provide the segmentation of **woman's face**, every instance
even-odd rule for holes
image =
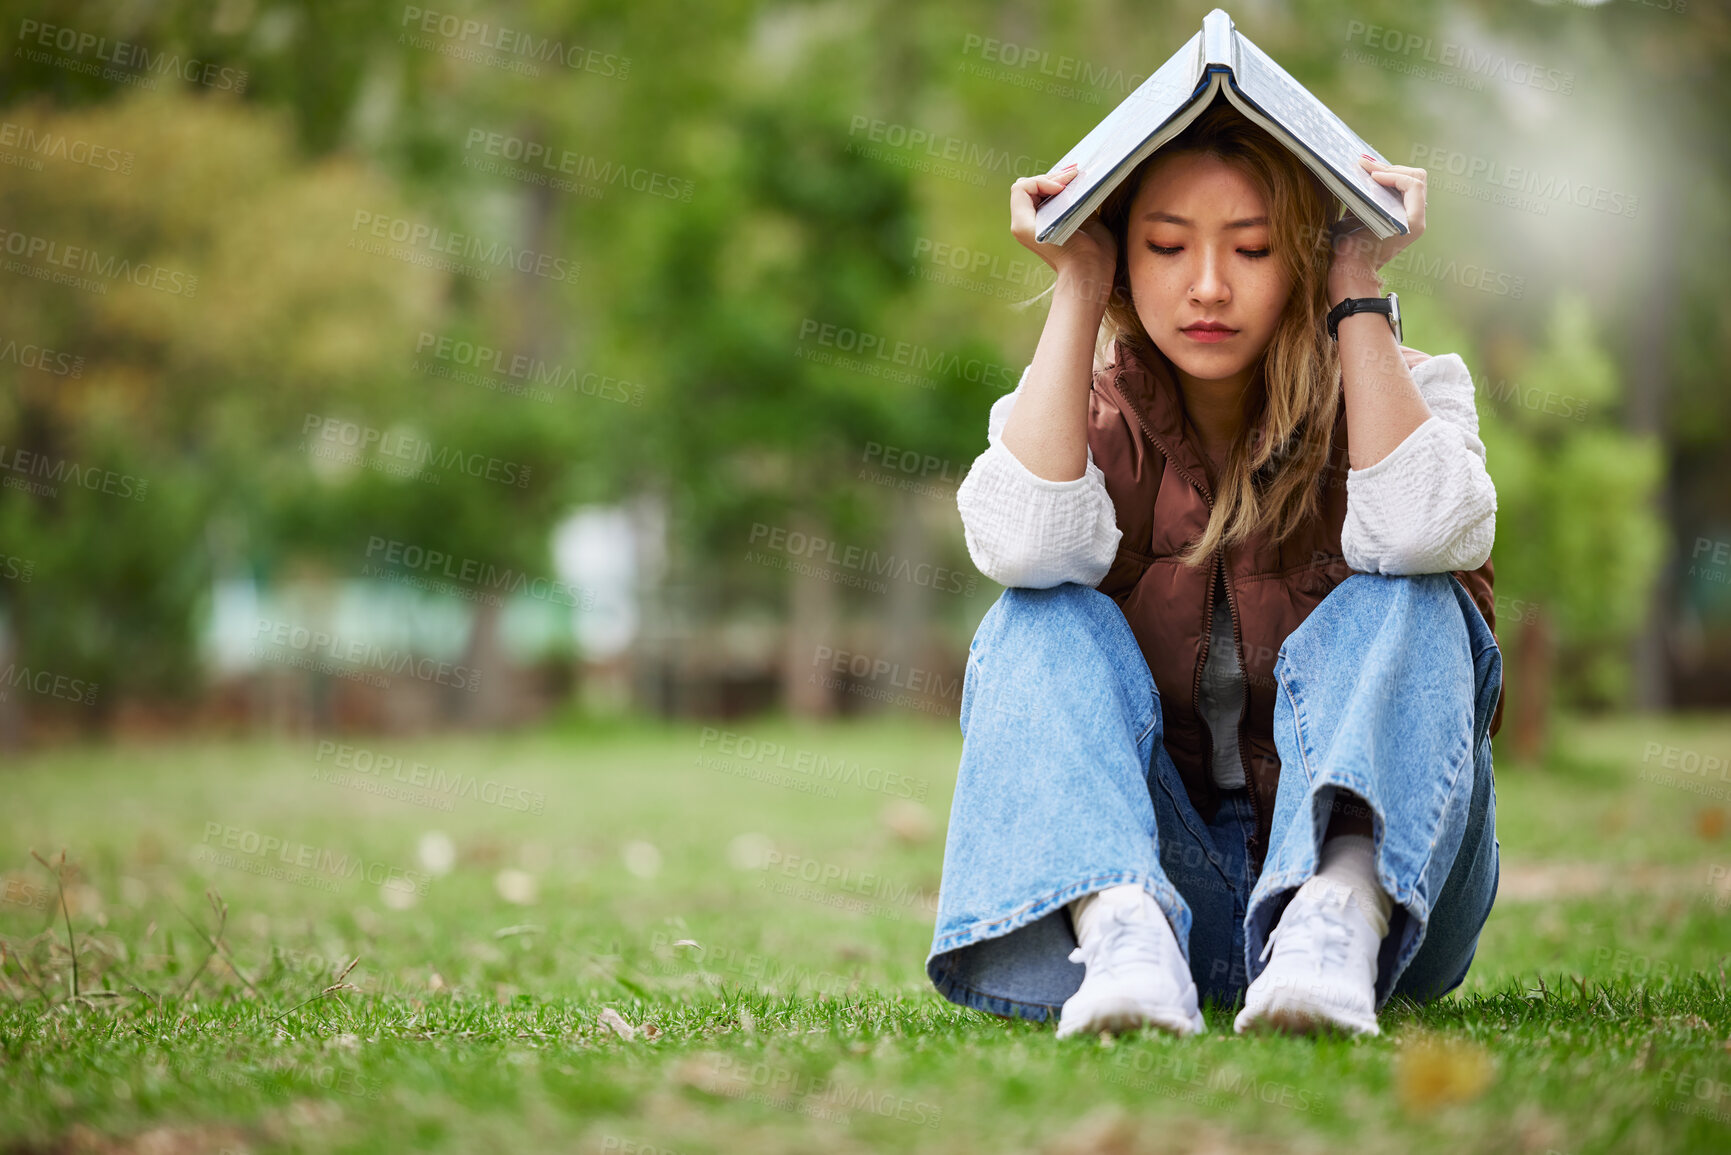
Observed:
[[[1271,248],[1265,201],[1252,181],[1238,168],[1214,156],[1186,152],[1158,162],[1149,171],[1131,206],[1126,239],[1127,269],[1135,310],[1154,343],[1184,373],[1197,380],[1248,379],[1250,370],[1271,340],[1293,287],[1281,261]],[[1197,327],[1207,322],[1227,326],[1228,333],[1208,333]]]

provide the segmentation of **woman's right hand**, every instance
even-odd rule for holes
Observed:
[[[1035,242],[1036,210],[1039,204],[1060,192],[1076,174],[1077,168],[1071,165],[1062,170],[1021,178],[1011,185],[1011,231],[1016,240],[1038,256],[1061,276],[1068,274],[1084,285],[1093,286],[1103,298],[1111,288],[1117,264],[1117,246],[1114,238],[1096,214],[1091,216],[1061,245]]]

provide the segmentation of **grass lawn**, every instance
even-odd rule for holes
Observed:
[[[1377,1040],[1239,1038],[1219,1008],[1205,1037],[1054,1040],[1051,1025],[1004,1021],[942,1001],[924,976],[960,735],[951,721],[549,729],[523,735],[58,749],[6,761],[0,822],[4,994],[0,994],[0,1151],[527,1151],[655,1153],[923,1150],[951,1152],[1333,1151],[1611,1152],[1731,1151],[1731,1002],[1727,1002],[1731,718],[1569,721],[1548,767],[1498,767],[1503,886],[1465,986],[1430,1007],[1389,1007]],[[830,782],[807,770],[824,758],[858,772]]]

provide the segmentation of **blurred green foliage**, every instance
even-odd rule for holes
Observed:
[[[0,573],[13,660],[101,681],[105,699],[197,693],[194,638],[213,575],[357,574],[377,537],[549,573],[548,531],[573,504],[658,492],[671,502],[675,583],[715,618],[751,604],[781,613],[793,575],[740,562],[754,525],[811,525],[843,542],[875,548],[910,519],[906,497],[858,478],[869,446],[895,445],[944,463],[951,484],[983,447],[986,409],[1031,355],[1044,312],[1010,305],[1041,287],[1006,228],[1009,181],[1050,164],[1194,30],[1210,4],[787,3],[450,5],[443,14],[552,39],[566,55],[532,64],[427,24],[423,7],[225,1],[116,10],[102,3],[0,3],[17,50],[69,30],[216,67],[208,84],[130,65],[133,84],[89,74],[90,51],[15,50],[0,86],[6,131],[92,141],[130,157],[124,173],[58,159],[0,165],[0,228],[196,276],[191,295],[114,280],[101,292],[0,272],[0,336],[83,358],[77,376],[0,363],[0,445],[148,481],[142,501],[63,484],[55,496],[0,489],[0,553],[31,561],[29,580]],[[1459,347],[1477,376],[1585,399],[1585,422],[1486,399],[1480,408],[1501,503],[1497,588],[1551,611],[1570,655],[1569,693],[1615,701],[1627,675],[1621,656],[1665,548],[1654,491],[1668,483],[1685,537],[1731,521],[1712,498],[1731,410],[1720,382],[1727,326],[1710,323],[1726,294],[1723,133],[1729,35],[1722,14],[1571,5],[1305,2],[1229,8],[1243,30],[1399,163],[1418,145],[1535,162],[1642,194],[1647,211],[1630,221],[1564,204],[1537,216],[1434,185],[1424,250],[1513,274],[1526,289],[1512,298],[1445,275],[1421,286],[1407,340],[1433,354]],[[307,445],[312,420],[343,422],[509,464],[522,486],[451,473],[434,483],[323,462]],[[1578,78],[1570,96],[1489,81],[1475,87],[1410,74],[1431,49],[1392,51],[1365,30],[1377,26],[1475,42]],[[465,236],[575,267],[573,278],[456,272],[356,247],[378,218]],[[812,357],[814,324],[868,335],[935,356],[927,387]],[[471,343],[556,369],[566,382],[544,398],[512,394],[509,378],[425,356],[440,341]],[[1654,324],[1668,354],[1661,411],[1691,417],[1648,438],[1621,431]],[[920,149],[866,146],[876,122],[1009,159],[930,172]],[[978,255],[990,272],[961,287],[928,279],[939,244]],[[952,509],[949,532],[915,540],[925,559],[971,572]],[[987,599],[940,599],[921,612],[965,636]],[[574,165],[565,190],[509,157],[533,146]],[[846,613],[881,615],[881,599],[844,592]],[[1670,287],[1661,316],[1643,310],[1653,278]],[[1703,231],[1683,242],[1672,225],[1687,216]]]
[[[1653,514],[1664,471],[1663,448],[1655,434],[1634,434],[1620,427],[1616,416],[1625,388],[1578,292],[1559,292],[1541,345],[1520,372],[1518,390],[1505,390],[1516,403],[1481,408],[1481,437],[1499,489],[1498,538],[1494,553],[1498,596],[1523,602],[1521,617],[1545,615],[1561,642],[1556,669],[1569,700],[1613,707],[1629,695],[1626,643],[1642,625],[1663,553],[1664,527]]]

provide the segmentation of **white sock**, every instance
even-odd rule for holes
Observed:
[[[1102,914],[1111,909],[1122,909],[1139,914],[1171,933],[1172,944],[1176,948],[1177,940],[1170,923],[1156,901],[1138,884],[1120,884],[1081,897],[1068,904],[1079,946],[1088,941]]]
[[[1303,885],[1309,888],[1319,888],[1334,884],[1345,885],[1351,889],[1354,902],[1364,914],[1380,939],[1387,934],[1389,917],[1393,906],[1392,899],[1381,887],[1376,878],[1374,841],[1369,835],[1335,835],[1324,840],[1321,850],[1320,864],[1315,876]]]

